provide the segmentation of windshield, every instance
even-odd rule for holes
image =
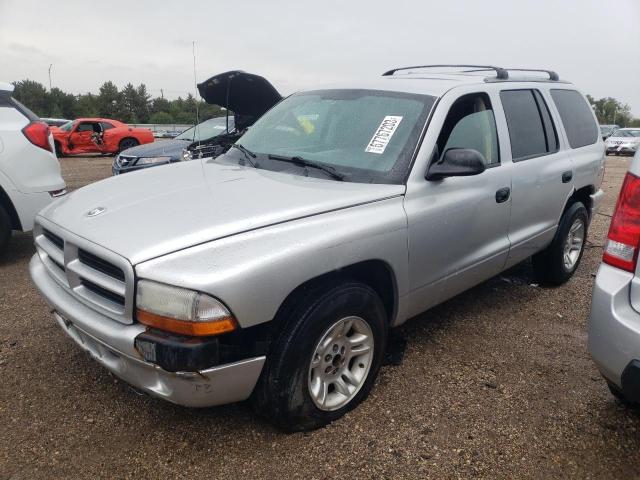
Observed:
[[[176,137],[175,139],[195,141],[203,141],[219,135],[226,132],[226,117],[216,117],[201,123],[188,129]],[[234,127],[234,119],[231,115],[229,118],[229,131],[232,131]]]
[[[257,155],[256,162],[260,168],[279,170],[285,168],[310,175],[322,176],[324,172],[299,165],[294,168],[268,156],[297,157],[324,166],[331,167],[344,176],[345,181],[372,183],[404,183],[417,142],[435,98],[431,96],[372,90],[323,90],[299,93],[285,99],[259,119],[237,142]],[[239,149],[233,149],[227,154],[241,159],[243,155]]]
[[[637,130],[619,130],[615,131],[612,137],[640,137],[640,129],[635,129]]]
[[[73,125],[73,121],[69,121],[60,126],[59,128],[64,131],[69,131],[72,129]]]

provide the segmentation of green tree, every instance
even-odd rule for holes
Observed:
[[[14,83],[15,88],[12,96],[25,105],[40,117],[48,117],[50,114],[49,105],[46,88],[41,83],[26,79]]]
[[[48,94],[47,99],[49,115],[54,118],[66,118],[70,119],[75,118],[77,109],[77,99],[75,95],[64,92],[60,89],[54,86]]]
[[[88,117],[88,118],[100,116],[99,111],[98,100],[97,96],[90,93],[79,95],[77,98],[75,110],[74,115],[70,115],[68,118],[72,119],[84,117]]]
[[[633,119],[630,106],[627,104],[623,104],[614,98],[610,97],[601,98],[596,100],[593,96],[587,95],[587,99],[592,106],[600,124],[616,124],[624,127],[629,125]]]
[[[170,101],[164,98],[158,97],[151,101],[151,108],[150,106],[151,113],[166,112],[170,111],[171,105]]]
[[[120,120],[126,123],[138,123],[139,121],[136,115],[137,96],[137,92],[134,86],[130,83],[128,83],[121,92]]]
[[[140,122],[145,123],[149,122],[150,108],[150,103],[151,97],[148,92],[146,87],[144,84],[140,84],[136,89],[136,99],[134,111],[136,116]]]
[[[151,115],[149,119],[149,123],[158,124],[169,124],[174,123],[173,117],[168,113],[166,112],[156,112]]]
[[[97,105],[99,116],[120,120],[120,118],[123,114],[123,102],[122,95],[118,90],[115,84],[111,81],[107,81],[100,87],[98,96],[97,97]]]

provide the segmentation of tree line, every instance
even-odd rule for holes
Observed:
[[[172,100],[161,97],[152,98],[143,83],[136,87],[129,82],[121,91],[112,81],[105,81],[96,94],[89,93],[77,95],[67,93],[56,87],[49,90],[39,82],[26,79],[15,83],[14,97],[43,118],[62,118],[73,119],[83,117],[101,117],[117,119],[126,123],[147,123],[168,124],[172,123],[191,124],[196,123],[196,105],[201,121],[224,114],[224,110],[218,106],[208,104],[202,100],[197,100],[192,94]],[[587,94],[588,100],[592,106],[600,124],[616,124],[622,127],[640,127],[640,118],[633,118],[630,106],[610,97],[597,99]]]
[[[189,124],[196,124],[196,106],[200,121],[223,115],[224,111],[220,106],[206,104],[202,99],[197,100],[192,94],[172,100],[161,97],[152,98],[144,84],[135,86],[130,83],[120,90],[113,82],[107,81],[102,84],[97,94],[89,93],[77,95],[65,92],[57,87],[47,89],[42,83],[26,79],[14,83],[15,88],[13,96],[41,118],[60,118],[73,119],[85,117],[99,117],[116,119],[126,123],[147,123],[168,124],[172,123]]]

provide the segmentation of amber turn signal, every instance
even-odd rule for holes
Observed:
[[[231,317],[219,319],[213,321],[199,322],[185,321],[159,315],[138,309],[136,312],[137,320],[141,323],[165,331],[191,336],[209,336],[218,335],[234,331],[237,327],[237,322]]]

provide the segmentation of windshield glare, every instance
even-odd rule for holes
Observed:
[[[227,132],[227,124],[226,117],[217,117],[205,121],[188,129],[176,137],[175,139],[195,141],[201,141],[209,139]],[[229,131],[233,130],[234,126],[234,118],[229,115]]]
[[[59,128],[64,131],[69,131],[72,129],[73,125],[73,121],[69,121],[60,126]]]
[[[372,90],[324,90],[305,92],[288,97],[264,115],[237,142],[257,154],[260,168],[283,169],[282,165],[267,159],[269,154],[290,157],[298,156],[310,161],[332,167],[344,175],[346,181],[379,183],[404,183],[413,152],[434,100],[432,96]],[[308,170],[308,174],[322,176],[321,172]],[[233,156],[242,155],[239,151],[234,149]]]

